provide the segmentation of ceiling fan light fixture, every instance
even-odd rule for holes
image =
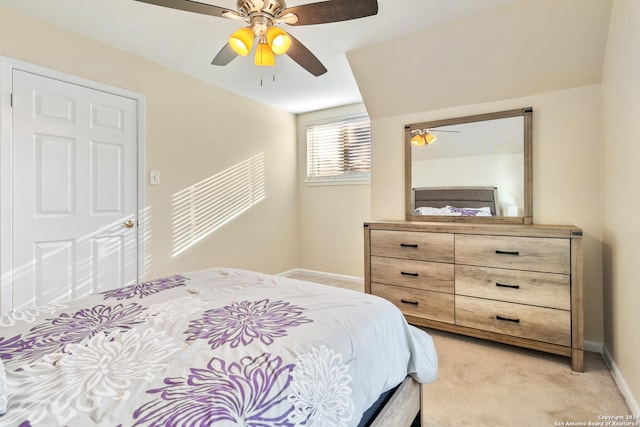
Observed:
[[[411,144],[418,147],[423,147],[432,143],[437,140],[437,137],[427,131],[418,131],[418,133],[411,138]]]
[[[193,13],[243,21],[250,26],[234,32],[215,56],[211,64],[217,66],[225,66],[238,56],[247,56],[257,49],[256,44],[263,43],[270,49],[268,51],[262,47],[255,60],[258,65],[266,66],[275,64],[274,54],[286,54],[296,63],[311,74],[317,77],[326,73],[327,69],[311,51],[292,35],[275,27],[285,24],[302,26],[343,22],[372,16],[378,14],[378,0],[351,0],[345,1],[331,0],[321,1],[315,0],[293,7],[287,7],[286,0],[236,0],[236,10],[211,4],[217,0],[135,0],[154,5]]]
[[[239,55],[243,56],[247,56],[252,49],[255,36],[250,27],[245,27],[238,30],[231,35],[229,39],[229,44],[234,51]]]
[[[283,30],[275,26],[272,26],[268,28],[266,35],[267,42],[274,54],[279,55],[286,53],[291,45],[291,37]]]
[[[260,66],[275,66],[275,57],[273,52],[269,46],[266,42],[260,42],[256,50],[255,57],[255,65]]]
[[[425,139],[423,134],[417,134],[412,137],[411,142],[412,145],[418,147],[422,147],[426,145],[426,139]]]

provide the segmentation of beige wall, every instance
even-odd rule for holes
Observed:
[[[612,0],[520,0],[515,2],[471,16],[350,52],[347,56],[371,118],[377,118],[493,101],[531,95],[600,83]]]
[[[640,224],[637,219],[640,208],[640,133],[638,129],[640,114],[640,82],[638,78],[640,67],[640,54],[637,47],[640,36],[640,3],[636,0],[615,0],[602,83],[603,103],[603,128],[601,146],[603,170],[603,217],[605,345],[626,383],[622,385],[635,397],[631,410],[640,415],[640,329],[640,282],[638,278],[638,261],[640,253]]]
[[[533,186],[534,224],[569,224],[582,227],[584,234],[585,294],[585,339],[599,342],[603,342],[602,313],[602,255],[601,242],[602,234],[600,153],[599,149],[600,85],[593,85],[579,88],[508,100],[377,119],[373,120],[372,129],[374,135],[372,180],[371,187],[372,218],[376,220],[404,220],[404,128],[406,124],[533,106]]]
[[[369,219],[370,205],[370,184],[348,185],[309,185],[305,184],[306,172],[306,128],[307,122],[367,112],[361,103],[347,106],[298,115],[297,119],[298,137],[298,242],[299,251],[298,267],[307,269],[359,277],[364,276],[363,233],[363,223]]]
[[[147,246],[147,278],[219,265],[246,268],[272,273],[295,268],[297,259],[296,172],[296,140],[295,117],[291,114],[241,97],[211,85],[65,30],[18,15],[0,7],[0,55],[35,64],[143,94],[146,98],[146,168],[161,170],[161,186],[146,186],[146,214],[150,225]],[[172,227],[180,222],[172,216],[176,193],[256,155],[263,154],[265,161],[266,198],[179,255],[173,256]]]

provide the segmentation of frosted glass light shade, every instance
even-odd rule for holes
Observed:
[[[245,27],[238,30],[231,35],[228,41],[232,49],[239,55],[244,56],[248,55],[252,48],[255,36],[252,30],[248,27]]]
[[[417,134],[413,136],[411,140],[411,144],[418,147],[421,147],[426,145],[426,141],[423,134]]]
[[[291,39],[289,35],[283,30],[275,26],[271,26],[267,31],[266,38],[267,36],[267,42],[269,46],[272,50],[274,54],[279,55],[283,54],[287,52],[291,44]]]
[[[415,146],[422,147],[432,143],[433,142],[438,138],[432,134],[428,133],[417,133],[419,134],[414,135],[411,140],[411,144]]]
[[[273,52],[267,43],[259,43],[259,44],[256,50],[255,57],[255,65],[260,66],[271,66],[275,65],[275,58]]]

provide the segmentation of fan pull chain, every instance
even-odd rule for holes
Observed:
[[[276,76],[275,67],[276,66],[272,67],[272,82],[276,83]],[[263,87],[263,74],[261,70],[260,73],[260,87]]]
[[[263,68],[265,67],[258,67],[259,69],[258,71],[260,74],[260,87],[264,87],[264,73],[262,69],[259,68]],[[271,81],[275,83],[276,79],[276,67],[274,63],[273,67],[271,67],[272,72],[271,77]]]

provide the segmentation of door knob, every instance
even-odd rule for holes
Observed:
[[[123,226],[127,228],[132,228],[136,225],[135,224],[133,220],[129,220],[126,222],[122,223],[122,227]]]

